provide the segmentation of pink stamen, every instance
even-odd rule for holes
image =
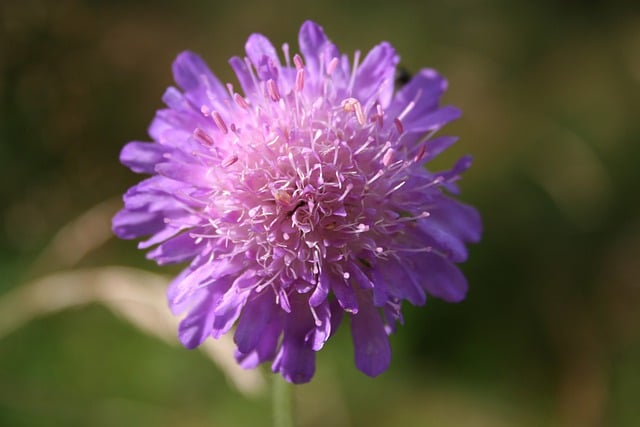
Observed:
[[[424,155],[426,151],[426,144],[422,144],[419,150],[414,159],[415,162],[419,162],[422,158]]]
[[[329,63],[327,67],[327,75],[331,76],[335,70],[339,62],[338,58],[336,57],[334,57]]]
[[[296,91],[300,93],[303,89],[304,85],[304,70],[300,68],[297,72],[296,77],[295,86],[296,84]]]
[[[234,154],[235,155],[231,155],[226,158],[221,162],[221,166],[224,168],[226,168],[232,165],[238,161],[238,156]]]
[[[302,59],[299,54],[295,54],[293,58],[296,69],[300,70],[304,68],[304,64]]]
[[[211,114],[212,118],[219,130],[221,130],[224,134],[228,134],[228,129],[226,125],[226,124],[221,116],[217,111],[213,111]]]
[[[245,98],[239,94],[237,93],[235,93],[233,97],[237,105],[246,110],[249,106]]]
[[[280,96],[278,88],[276,83],[273,79],[269,79],[266,84],[267,84],[267,88],[269,95],[272,100],[272,101],[277,102],[280,100]]]
[[[377,118],[380,129],[381,128],[383,127],[383,110],[380,104],[376,104]]]
[[[394,124],[399,134],[403,134],[404,131],[402,123],[400,119],[399,118],[395,118],[394,120]]]
[[[384,166],[388,166],[391,162],[394,154],[395,154],[395,151],[391,148],[389,148],[385,153],[382,160]]]
[[[214,140],[212,139],[210,135],[200,128],[196,128],[193,133],[193,137],[200,143],[207,146],[211,146],[214,144]]]

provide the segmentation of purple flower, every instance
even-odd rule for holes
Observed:
[[[466,243],[478,241],[482,227],[476,210],[444,194],[457,192],[455,182],[471,163],[464,156],[449,170],[431,173],[424,165],[456,141],[455,137],[433,135],[443,126],[461,115],[457,108],[438,105],[448,83],[435,70],[422,69],[397,91],[393,83],[399,57],[389,43],[378,44],[363,59],[357,51],[352,60],[339,52],[316,23],[305,21],[299,33],[300,56],[283,46],[283,59],[266,37],[254,33],[246,43],[247,58],[234,57],[229,61],[238,78],[240,89],[221,83],[197,54],[182,52],[172,66],[179,89],[170,87],[162,97],[168,108],[158,111],[148,131],[155,142],[129,142],[121,153],[121,162],[135,172],[152,175],[124,194],[125,207],[113,218],[113,230],[124,239],[151,236],[139,244],[157,264],[191,262],[168,288],[168,302],[175,315],[183,314],[178,336],[186,348],[194,348],[209,337],[218,338],[234,327],[238,362],[248,368],[273,359],[272,368],[292,383],[304,383],[313,378],[316,354],[335,331],[346,311],[352,334],[357,368],[373,377],[388,369],[391,352],[388,337],[401,317],[401,302],[424,305],[428,294],[454,303],[464,299],[468,284],[455,264],[467,259]]]

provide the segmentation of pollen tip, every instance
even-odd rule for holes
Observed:
[[[331,76],[335,70],[337,66],[339,61],[337,57],[333,57],[329,63],[327,67],[327,75]]]
[[[273,79],[269,79],[266,83],[268,93],[272,101],[277,102],[281,99],[280,94],[276,83]]]
[[[238,156],[234,154],[227,157],[221,162],[221,166],[224,168],[228,167],[232,165],[237,162],[238,158]]]
[[[414,158],[414,161],[417,162],[421,160],[424,155],[426,151],[426,144],[422,144],[418,152]]]
[[[404,132],[403,125],[400,119],[398,118],[394,118],[394,124],[399,134],[401,134]]]
[[[296,90],[297,92],[301,92],[303,90],[304,86],[304,69],[301,68],[297,71],[295,83]]]
[[[239,94],[237,93],[236,92],[233,96],[233,98],[237,105],[244,109],[248,109],[248,104],[245,98]]]
[[[214,141],[209,134],[200,128],[196,128],[193,133],[194,140],[195,138],[198,143],[199,143],[203,145],[210,146],[214,144]]]
[[[221,130],[224,134],[228,134],[228,129],[226,125],[226,124],[221,116],[217,111],[212,111],[211,116],[213,120],[220,131]]]

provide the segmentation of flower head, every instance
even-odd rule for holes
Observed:
[[[192,349],[209,337],[217,338],[234,327],[238,361],[247,368],[272,359],[272,368],[293,383],[309,382],[315,371],[315,356],[340,324],[344,313],[349,317],[357,368],[373,377],[388,369],[391,352],[388,337],[401,317],[401,302],[424,305],[427,293],[453,303],[464,299],[468,284],[455,264],[468,258],[465,243],[479,240],[481,227],[477,211],[444,194],[457,192],[455,182],[470,164],[470,158],[461,158],[449,171],[429,172],[424,165],[457,140],[450,136],[433,137],[442,126],[461,115],[455,107],[438,105],[447,82],[432,69],[422,69],[397,91],[393,85],[399,56],[388,42],[377,45],[363,59],[357,51],[352,60],[339,52],[316,23],[305,21],[298,36],[301,55],[292,55],[284,44],[282,58],[266,37],[254,33],[246,43],[247,58],[234,57],[229,61],[239,80],[240,89],[222,84],[199,57],[189,51],[179,55],[173,65],[174,78],[182,90],[170,87],[162,97],[168,108],[159,110],[148,131],[155,142],[129,142],[121,153],[121,162],[135,172],[152,175],[124,194],[125,207],[113,218],[114,233],[126,239],[151,236],[138,245],[144,249],[154,247],[147,256],[160,264],[189,261],[189,266],[172,282],[167,293],[172,312],[184,315],[179,327],[179,340]]]

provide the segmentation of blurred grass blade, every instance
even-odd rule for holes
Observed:
[[[92,303],[103,304],[127,321],[142,331],[172,345],[177,345],[176,331],[179,320],[171,314],[166,305],[164,290],[168,282],[168,278],[142,270],[124,267],[102,267],[100,268],[67,271],[48,275],[23,285],[0,297],[0,339],[34,319],[76,306]],[[259,370],[245,370],[239,367],[233,356],[234,345],[229,334],[217,340],[208,340],[200,347],[205,353],[224,373],[232,385],[245,395],[254,395],[264,390],[265,382]]]
[[[121,206],[123,201],[114,198],[102,202],[92,207],[68,223],[59,230],[35,262],[32,269],[35,274],[50,271],[52,266],[58,268],[70,268],[77,264],[81,259],[113,237],[111,229],[111,219]]]

